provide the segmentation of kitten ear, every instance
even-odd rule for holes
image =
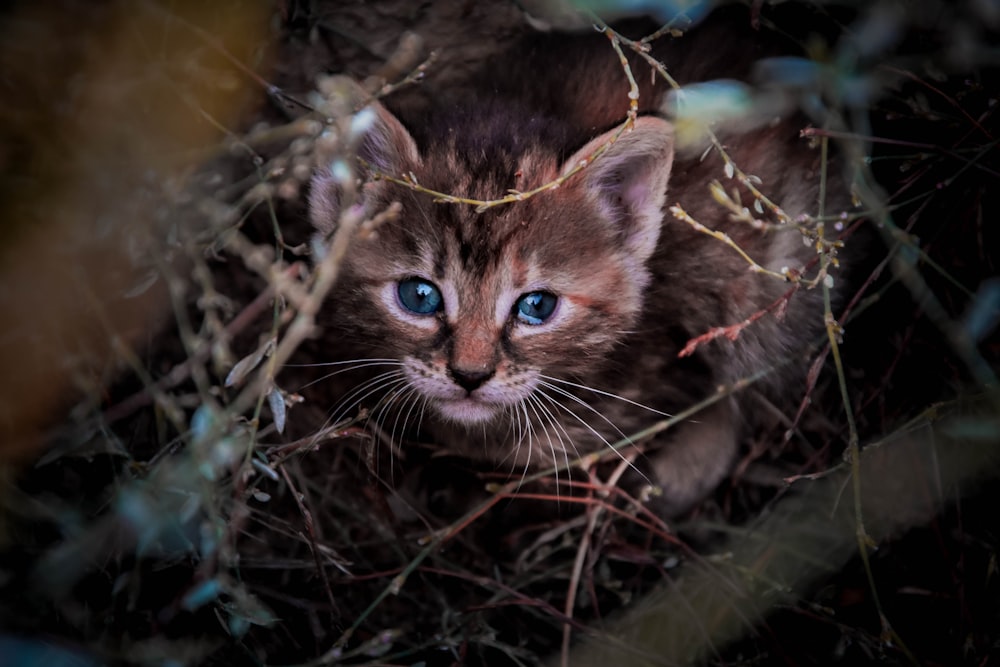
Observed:
[[[331,94],[347,104],[349,109],[359,109],[341,129],[340,136],[331,140],[328,149],[317,149],[319,166],[312,179],[309,197],[309,210],[311,222],[321,235],[326,236],[336,227],[344,201],[353,194],[355,203],[364,206],[366,214],[374,214],[382,202],[380,197],[386,186],[385,182],[370,180],[374,172],[398,176],[414,169],[421,161],[415,141],[395,116],[375,100],[355,82],[345,77],[336,77],[327,86]],[[365,184],[363,188],[357,189],[358,180]]]
[[[623,134],[598,158],[584,169],[580,177],[585,193],[609,221],[618,226],[625,249],[642,263],[649,258],[656,246],[663,217],[663,207],[674,154],[674,127],[667,121],[654,117],[641,117],[636,120],[632,130]],[[618,132],[616,128],[592,140],[569,159],[562,168],[562,174],[586,160]]]

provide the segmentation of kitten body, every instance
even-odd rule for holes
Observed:
[[[352,245],[323,318],[322,356],[327,359],[384,360],[318,385],[317,398],[341,418],[367,406],[383,432],[396,436],[417,427],[454,453],[493,460],[519,473],[528,465],[563,465],[580,454],[599,450],[713,394],[716,389],[798,355],[818,337],[824,322],[819,290],[799,289],[778,307],[793,285],[756,272],[734,249],[672,216],[667,207],[677,204],[704,226],[725,233],[761,266],[772,271],[803,270],[817,255],[796,229],[760,229],[733,217],[710,196],[709,183],[724,179],[725,162],[716,151],[677,153],[673,125],[662,118],[645,114],[594,161],[592,155],[613,137],[628,108],[628,86],[616,55],[602,35],[528,38],[457,106],[443,96],[442,108],[414,119],[372,103],[375,121],[358,150],[363,168],[394,176],[409,174],[424,188],[480,201],[541,187],[585,162],[587,166],[556,188],[522,201],[476,211],[475,206],[435,202],[428,194],[383,179],[369,180],[361,189],[360,202],[371,215],[398,200],[402,213]],[[662,487],[664,512],[682,512],[718,484],[730,469],[747,421],[738,399],[726,397],[657,437],[662,446],[648,461],[653,481]],[[717,128],[734,163],[764,181],[760,188],[791,217],[817,212],[819,156],[797,137],[802,120],[773,118],[752,130]],[[716,48],[732,25],[726,20],[706,25],[653,51],[681,83],[724,76],[745,78],[756,55],[774,52],[751,39]],[[335,231],[344,192],[329,170],[320,169],[313,183],[310,201],[312,222],[323,236]],[[666,86],[651,82],[646,65],[632,57],[643,112],[662,108]],[[679,357],[686,343],[716,327],[738,324],[766,309],[778,312],[762,316],[732,339],[720,336]],[[787,393],[804,366],[804,359],[773,372],[767,384]],[[739,185],[743,202],[753,203],[748,191]]]

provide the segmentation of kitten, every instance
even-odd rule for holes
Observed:
[[[793,285],[752,271],[738,252],[674,216],[668,207],[678,204],[699,223],[727,234],[756,262],[770,271],[804,270],[817,253],[796,229],[761,230],[731,216],[708,192],[713,179],[732,191],[738,181],[726,180],[724,162],[715,150],[679,153],[672,123],[656,115],[643,115],[595,161],[590,156],[611,140],[628,109],[628,85],[618,59],[604,35],[530,37],[497,65],[458,106],[443,93],[440,108],[407,117],[404,103],[396,116],[376,101],[368,105],[373,122],[357,150],[364,179],[359,202],[370,216],[399,201],[402,214],[353,242],[322,320],[324,360],[353,360],[352,369],[316,386],[332,417],[347,417],[365,406],[381,428],[395,436],[412,426],[462,456],[490,459],[519,474],[527,466],[561,466],[583,453],[599,450],[713,394],[717,388],[791,358],[799,359],[768,379],[771,388],[794,394],[804,365],[803,349],[818,339],[824,324],[820,290],[799,289],[778,307]],[[748,421],[739,398],[725,398],[656,437],[659,448],[648,460],[650,479],[663,489],[662,511],[670,515],[689,509],[729,472]],[[820,155],[797,137],[802,119],[776,120],[761,127],[721,133],[729,155],[744,172],[762,178],[761,189],[791,217],[817,213]],[[755,57],[775,52],[773,45],[747,36],[746,17],[736,26],[724,17],[656,47],[654,54],[682,84],[722,76],[745,78]],[[473,205],[434,202],[428,194],[372,175],[411,176],[425,189],[488,201],[546,184],[585,162],[587,166],[558,187],[523,201],[477,211]],[[314,177],[310,197],[310,218],[323,239],[336,229],[343,192],[331,170],[323,167]],[[648,66],[632,57],[643,113],[662,108],[668,87],[651,81]],[[772,309],[732,339],[717,337],[680,356],[689,341],[717,327],[735,325],[767,308]],[[843,189],[834,178],[830,187],[841,203]],[[740,184],[743,206],[754,199]]]

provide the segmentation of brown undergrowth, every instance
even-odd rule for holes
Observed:
[[[314,255],[302,199],[315,163],[350,157],[359,102],[320,72],[347,73],[374,98],[409,89],[418,108],[436,85],[457,87],[525,27],[515,5],[281,2],[257,17],[240,2],[201,11],[164,3],[62,3],[66,24],[21,6],[6,11],[2,52],[16,100],[3,118],[8,250],[4,260],[5,333],[4,506],[0,531],[0,655],[26,664],[53,655],[64,664],[536,664],[553,655],[564,664],[988,664],[997,657],[995,448],[997,443],[997,260],[997,76],[989,63],[1000,19],[981,6],[935,6],[909,16],[882,2],[866,8],[752,5],[750,16],[793,33],[812,57],[771,72],[770,87],[796,93],[815,115],[807,136],[846,157],[857,179],[858,219],[802,222],[818,252],[811,274],[773,276],[795,289],[825,289],[829,278],[852,281],[851,299],[837,311],[827,302],[828,337],[816,342],[808,384],[787,389],[801,400],[797,414],[758,398],[771,426],[753,435],[730,479],[690,515],[668,524],[617,483],[629,469],[615,452],[575,462],[572,471],[532,471],[523,479],[448,455],[428,442],[395,443],[356,414],[317,433],[295,433],[308,406],[300,403],[296,350],[316,343],[315,315],[336,287],[338,261],[354,234],[372,233],[391,208],[368,220],[343,218],[327,255]],[[727,159],[711,197],[749,225],[781,212],[762,184],[753,201],[737,201],[728,184],[734,179],[754,191],[759,184]],[[691,341],[685,351],[737,337],[761,317],[781,317],[782,300],[742,323],[725,322]],[[34,76],[22,63],[40,48],[32,34],[50,35],[53,67]],[[864,260],[836,272],[837,244],[865,243]],[[521,192],[502,203],[460,201],[462,193],[426,193],[452,205],[517,205]],[[569,19],[532,2],[533,15],[560,28]],[[612,49],[642,48],[604,26]],[[687,413],[655,423],[637,441],[668,428]],[[710,399],[754,387],[750,377]]]

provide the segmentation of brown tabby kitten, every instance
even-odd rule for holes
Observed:
[[[823,315],[819,289],[795,291],[780,314],[767,313],[733,340],[723,337],[704,343],[690,356],[678,356],[685,343],[715,327],[738,324],[785,296],[792,285],[752,271],[736,251],[675,218],[667,207],[679,203],[696,221],[727,234],[760,265],[771,270],[804,270],[817,253],[796,229],[759,229],[734,218],[709,195],[709,182],[720,179],[730,191],[738,182],[726,179],[723,160],[715,150],[678,154],[672,122],[645,114],[597,160],[589,160],[626,116],[628,83],[606,37],[592,34],[572,37],[532,36],[484,75],[479,90],[460,91],[465,103],[444,102],[428,115],[402,120],[376,101],[367,106],[374,120],[358,151],[365,180],[359,199],[367,214],[376,214],[392,202],[402,203],[402,214],[352,244],[325,316],[325,355],[344,364],[322,387],[335,420],[367,407],[384,434],[395,437],[414,427],[456,453],[493,460],[519,474],[527,466],[564,465],[580,454],[601,449],[711,394],[718,388],[801,353],[822,331]],[[662,446],[649,459],[650,479],[663,488],[665,513],[683,512],[715,486],[729,471],[748,420],[738,400],[726,398],[657,437]],[[797,137],[803,121],[774,119],[755,130],[716,128],[735,164],[762,180],[761,189],[791,217],[817,213],[819,154]],[[777,50],[750,34],[746,15],[714,20],[679,39],[668,39],[653,52],[682,83],[725,76],[745,78],[754,59]],[[434,202],[427,194],[372,176],[371,170],[395,176],[411,174],[424,188],[480,200],[497,199],[513,189],[526,191],[551,181],[582,162],[590,163],[558,188],[524,201],[476,212],[474,206]],[[341,212],[342,188],[329,168],[314,177],[310,199],[311,221],[323,236],[333,232]],[[650,83],[649,66],[631,58],[644,112],[662,108],[666,85]],[[795,395],[803,361],[771,376],[770,386]],[[744,206],[754,198],[739,185]]]

